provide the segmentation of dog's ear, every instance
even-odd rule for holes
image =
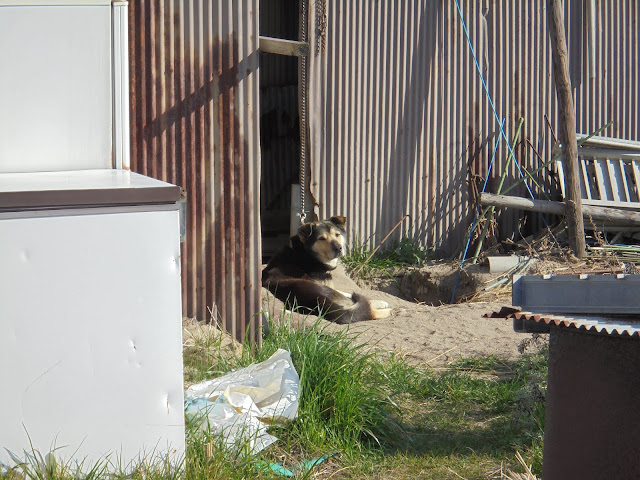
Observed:
[[[339,228],[343,230],[345,230],[346,224],[346,217],[342,216],[334,216],[329,219],[330,223],[331,222]]]
[[[299,228],[297,234],[299,238],[303,244],[309,239],[312,233],[313,228],[313,224],[311,223],[303,223]]]

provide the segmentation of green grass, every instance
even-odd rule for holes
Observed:
[[[495,478],[502,465],[518,471],[515,455],[519,451],[537,474],[541,473],[542,435],[546,373],[546,350],[524,355],[515,362],[493,357],[467,358],[441,369],[419,368],[393,356],[373,353],[355,343],[344,330],[334,334],[316,324],[298,331],[273,326],[260,348],[224,349],[219,337],[206,335],[188,343],[184,351],[185,375],[190,382],[219,375],[232,369],[267,359],[278,348],[288,349],[301,379],[301,400],[297,419],[286,426],[272,427],[270,431],[280,440],[255,457],[225,452],[216,438],[206,434],[188,435],[186,459],[180,467],[163,464],[142,466],[111,478],[152,479],[176,478],[183,468],[187,479],[283,478],[261,469],[258,462],[280,462],[288,468],[303,460],[327,454],[339,453],[305,475],[301,473],[295,478],[374,479],[398,479]],[[48,464],[34,456],[30,464],[0,475],[2,479],[43,479],[100,478],[104,473],[99,464],[90,476],[79,476],[69,467]]]
[[[368,245],[357,241],[352,244],[346,256],[342,257],[342,261],[348,271],[353,272],[360,270],[358,276],[365,276],[372,272],[380,273],[388,272],[396,268],[411,266],[423,266],[433,258],[433,253],[413,240],[406,237],[398,241],[393,242],[389,247],[380,249],[373,255],[371,259],[367,260],[372,251]]]

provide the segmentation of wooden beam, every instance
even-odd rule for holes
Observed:
[[[627,150],[606,149],[594,148],[578,147],[578,150],[581,157],[589,159],[620,159],[627,162],[640,161],[640,151],[634,152]],[[555,144],[552,149],[552,154],[557,155],[563,152],[562,148]]]
[[[310,51],[308,42],[303,42],[269,37],[263,36],[259,36],[259,48],[262,52],[282,55],[302,57],[308,56]]]
[[[494,206],[498,208],[513,208],[521,210],[534,211],[558,215],[566,215],[567,205],[563,202],[540,200],[534,200],[513,196],[498,195],[487,193],[482,193],[480,199],[480,204]],[[588,205],[583,205],[581,210],[583,215],[596,221],[606,221],[630,225],[640,225],[640,212]]]
[[[568,228],[569,244],[576,257],[581,258],[586,255],[586,244],[585,240],[577,154],[577,145],[575,121],[575,112],[573,103],[563,16],[561,0],[547,0],[548,29],[552,48],[553,69],[560,121],[558,136],[564,150],[563,165],[565,180],[566,219]]]

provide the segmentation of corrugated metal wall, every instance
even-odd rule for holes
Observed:
[[[576,90],[576,116],[577,130],[586,134],[611,120],[615,122],[612,128],[606,132],[606,136],[640,141],[640,30],[640,2],[632,0],[589,0],[595,3],[595,78],[589,78],[588,58],[589,54],[587,42],[583,42],[582,55],[583,59],[582,84]]]
[[[485,176],[497,136],[497,123],[479,79],[454,2],[419,0],[337,1],[317,0],[309,4],[309,125],[311,185],[318,215],[347,214],[352,233],[375,244],[406,214],[411,215],[402,232],[447,254],[459,250],[473,214],[469,178]],[[182,251],[184,315],[208,318],[207,306],[238,339],[249,324],[259,310],[260,230],[258,40],[258,0],[137,0],[130,3],[132,169],[186,187],[189,201],[187,239]],[[557,124],[544,1],[462,1],[462,13],[499,116],[506,119],[505,130],[510,138],[521,115],[526,121],[516,153],[521,164],[534,168],[551,155],[552,127]],[[589,78],[586,14],[569,2],[572,76],[576,87],[578,129],[585,133],[613,119],[617,123],[607,134],[640,141],[638,65],[640,1],[596,0],[595,77]],[[501,215],[500,226],[503,237],[517,231],[523,218],[519,211],[506,211]],[[501,144],[492,178],[501,174],[508,153]],[[553,179],[547,172],[541,179],[546,189],[552,189]],[[518,176],[511,166],[508,183]]]
[[[354,236],[376,243],[406,214],[411,215],[402,232],[449,255],[459,250],[473,215],[469,182],[474,175],[485,176],[496,141],[498,125],[481,83],[461,23],[455,1],[315,1],[310,11],[311,52],[309,76],[311,187],[320,217],[345,213]],[[556,103],[544,2],[532,1],[460,1],[462,14],[499,117],[506,119],[505,130],[511,139],[521,116],[525,121],[516,155],[521,164],[533,169],[551,156],[552,127],[557,128]],[[572,2],[567,4],[570,32],[572,75],[576,83],[577,129],[588,133],[612,119],[617,124],[604,135],[640,140],[638,64],[640,2],[629,0],[596,0],[596,76],[589,79],[586,14]],[[537,214],[529,217],[524,227],[522,211],[503,211],[499,226],[503,237],[540,224]],[[500,145],[488,191],[493,189],[507,159],[507,149]],[[547,190],[553,189],[553,179],[547,172],[540,178]],[[514,167],[510,167],[506,186],[519,176]],[[527,190],[520,188],[509,193],[525,195]]]
[[[130,3],[131,135],[131,170],[180,185],[186,189],[188,202],[187,232],[182,255],[183,309],[185,315],[205,319],[209,318],[208,307],[235,338],[242,339],[248,325],[250,335],[255,338],[257,314],[260,308],[259,126],[258,69],[258,0],[227,1],[197,0],[137,0]]]

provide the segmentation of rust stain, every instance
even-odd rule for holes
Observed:
[[[256,263],[259,232],[253,232],[254,200],[260,186],[249,183],[259,175],[249,175],[250,170],[259,168],[258,160],[245,155],[250,149],[240,129],[257,130],[257,116],[254,125],[243,125],[236,108],[247,88],[238,76],[241,67],[244,76],[257,71],[257,58],[242,58],[235,28],[223,36],[217,30],[217,17],[225,5],[193,2],[162,2],[156,1],[135,1],[130,9],[130,37],[132,136],[132,170],[180,185],[188,194],[186,241],[181,245],[183,315],[209,320],[213,316],[239,340],[243,340],[248,326],[259,309],[259,292],[253,291],[259,269]],[[250,332],[256,333],[255,325],[251,325]]]

